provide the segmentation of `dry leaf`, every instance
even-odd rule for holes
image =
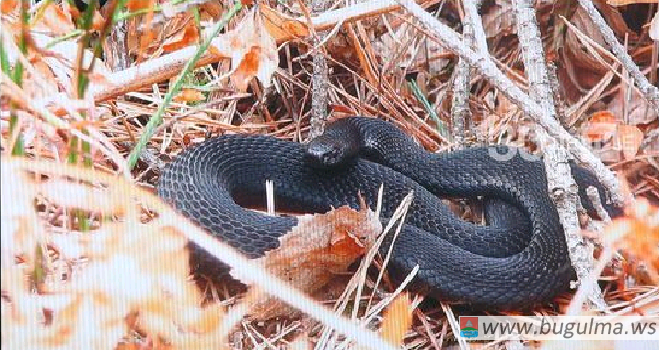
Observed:
[[[186,13],[188,17],[183,28],[177,28],[177,30],[163,42],[162,47],[164,52],[170,52],[178,50],[184,48],[188,46],[195,45],[199,42],[199,31],[194,21],[193,22]]]
[[[603,235],[607,240],[612,241],[616,247],[625,251],[625,254],[631,255],[640,260],[647,263],[649,276],[655,284],[659,283],[659,256],[657,253],[657,246],[659,246],[659,209],[654,207],[645,199],[638,199],[633,207],[627,209],[625,217],[619,218],[612,221],[605,229]]]
[[[181,103],[185,103],[196,102],[204,100],[206,98],[202,92],[196,89],[184,88],[174,97],[174,101]]]
[[[3,14],[8,14],[17,9],[18,9],[18,0],[4,0],[0,2],[0,12]]]
[[[402,345],[404,338],[412,323],[413,310],[410,306],[410,301],[407,293],[403,293],[394,299],[384,312],[381,330],[382,337],[392,345],[398,347]]]
[[[276,42],[281,42],[293,39],[294,38],[304,38],[309,36],[309,31],[306,24],[289,16],[280,13],[274,10],[264,3],[259,5],[260,14],[262,17],[265,28],[270,34]]]
[[[70,13],[65,13],[61,7],[53,1],[44,8],[42,6],[40,16],[36,17],[37,21],[35,21],[33,29],[40,30],[55,36],[59,36],[68,34],[76,29],[72,19]]]
[[[636,155],[640,146],[644,140],[644,136],[643,132],[639,130],[636,126],[631,125],[619,124],[616,133],[617,150],[618,148],[622,151],[624,159],[633,159]]]
[[[264,257],[256,260],[265,267],[265,269],[281,279],[289,282],[291,286],[310,294],[325,286],[335,274],[345,272],[352,263],[365,254],[382,230],[381,224],[373,211],[367,208],[364,203],[361,210],[357,211],[346,206],[321,214],[310,214],[299,217],[299,223],[287,234],[280,238],[280,247],[266,252]],[[251,316],[260,319],[274,317],[286,311],[287,306],[281,302],[267,298],[259,300],[257,305],[251,305]],[[240,275],[233,275],[240,281]],[[261,297],[255,294],[256,299]]]
[[[126,0],[124,4],[125,4],[125,8],[132,12],[140,10],[149,9],[153,7],[154,0]]]
[[[214,45],[216,49],[221,52],[229,50],[230,57],[232,57],[232,62],[236,67],[230,79],[239,91],[246,91],[249,82],[255,75],[267,89],[271,84],[271,78],[277,68],[279,60],[277,53],[277,47],[275,41],[264,27],[260,16],[256,12],[252,11],[243,20],[234,31],[234,35],[228,38],[229,42],[229,47],[221,47]]]
[[[611,138],[616,131],[618,125],[618,121],[612,113],[608,111],[600,111],[592,114],[587,126],[583,128],[583,135],[591,142],[596,142],[605,141]]]

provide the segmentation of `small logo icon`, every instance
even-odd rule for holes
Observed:
[[[469,316],[465,317],[460,315],[459,319],[460,329],[460,336],[466,338],[474,338],[478,336],[478,316]]]

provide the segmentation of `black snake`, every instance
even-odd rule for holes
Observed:
[[[419,271],[409,289],[449,302],[461,302],[498,308],[518,308],[549,300],[566,289],[574,275],[558,214],[548,194],[544,165],[541,160],[526,160],[514,148],[502,146],[473,148],[440,154],[426,152],[393,124],[373,118],[351,117],[339,120],[329,125],[324,135],[306,145],[265,136],[226,135],[210,139],[182,152],[161,174],[158,190],[160,196],[213,235],[252,258],[262,257],[265,251],[278,247],[278,239],[298,223],[295,217],[267,216],[242,207],[264,206],[265,201],[265,180],[273,180],[278,209],[300,212],[325,212],[344,205],[359,208],[358,192],[374,208],[379,187],[384,184],[382,219],[388,219],[408,192],[413,189],[414,197],[402,231],[395,242],[389,269],[395,279],[402,277],[418,264]],[[477,195],[496,205],[486,206],[489,226],[478,225],[459,219],[438,197],[477,198]],[[219,275],[227,272],[225,266],[198,247],[192,247],[193,269],[206,275]],[[603,189],[592,174],[573,164],[572,170],[584,199],[586,186],[596,186],[603,198],[607,198]],[[613,215],[620,214],[618,209],[606,207]],[[389,244],[383,244],[381,252],[386,253]]]

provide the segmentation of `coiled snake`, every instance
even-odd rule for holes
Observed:
[[[513,149],[505,146],[471,148],[448,153],[435,154],[427,152],[391,123],[372,118],[352,117],[341,119],[329,125],[324,135],[306,145],[264,136],[227,135],[210,139],[183,152],[161,174],[158,190],[160,196],[212,234],[253,259],[280,245],[278,239],[298,223],[296,218],[268,216],[242,208],[265,204],[265,180],[273,180],[278,209],[300,212],[325,212],[344,205],[359,208],[359,192],[373,208],[379,187],[384,184],[383,220],[388,218],[411,189],[415,193],[403,229],[395,243],[389,269],[393,278],[400,278],[418,264],[420,270],[409,288],[447,302],[462,302],[490,307],[517,308],[548,300],[566,289],[574,275],[558,214],[548,194],[544,165],[541,160],[528,160]],[[474,198],[480,196],[492,203],[486,211],[489,226],[478,225],[459,219],[438,197]],[[206,274],[222,274],[222,264],[197,247],[191,252],[193,268]],[[572,171],[584,199],[587,186],[595,186],[606,199],[606,194],[593,175],[573,164]],[[389,247],[386,242],[380,250],[385,254]],[[619,214],[619,210],[607,207],[611,214]]]

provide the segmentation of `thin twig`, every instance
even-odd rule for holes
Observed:
[[[498,69],[495,63],[488,57],[472,50],[461,40],[459,34],[449,27],[434,18],[421,7],[413,1],[407,0],[394,0],[401,4],[430,30],[443,46],[466,60],[475,67],[494,85],[498,87],[503,94],[516,104],[528,115],[532,117],[554,138],[567,148],[574,157],[593,171],[601,182],[611,191],[612,202],[619,205],[632,199],[625,198],[618,180],[611,170],[606,167],[582,142],[571,135],[554,119],[544,110],[528,97],[517,85]]]
[[[635,63],[625,48],[617,39],[613,31],[595,7],[591,0],[579,0],[579,3],[589,16],[593,22],[599,29],[604,39],[611,48],[616,57],[622,62],[624,69],[631,73],[640,91],[651,104],[659,111],[659,89],[651,84]]]
[[[442,308],[447,317],[447,320],[450,326],[455,337],[457,338],[459,346],[461,350],[470,350],[469,342],[468,344],[464,337],[459,336],[460,326],[459,328],[459,323],[456,319],[454,314],[450,306],[444,303],[440,303]]]

